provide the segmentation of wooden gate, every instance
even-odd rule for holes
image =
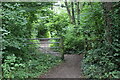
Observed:
[[[29,40],[38,40],[40,41],[36,43],[30,42],[32,43],[26,43],[29,44],[40,44],[40,47],[37,47],[42,51],[40,52],[47,53],[55,54],[59,53],[61,55],[61,59],[64,60],[64,51],[63,38],[35,38],[33,39],[26,39]],[[52,49],[59,49],[60,51],[61,52],[49,51]],[[50,44],[58,44],[58,46],[52,47],[50,47]],[[57,39],[57,42],[54,42],[50,40],[55,40],[56,41]]]

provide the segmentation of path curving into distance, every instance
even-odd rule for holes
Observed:
[[[60,52],[56,52],[51,49],[49,45],[51,45],[47,43],[49,43],[49,40],[41,40],[40,42],[43,44],[40,44],[40,50],[41,52],[51,54],[55,56],[60,56]]]

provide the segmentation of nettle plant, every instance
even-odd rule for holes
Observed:
[[[17,57],[13,54],[13,55],[5,57],[7,58],[5,59],[3,65],[2,63],[3,73],[3,77],[8,78],[14,78],[14,72],[18,70],[20,68],[25,68],[25,64],[23,64],[21,63],[22,59],[23,58]]]

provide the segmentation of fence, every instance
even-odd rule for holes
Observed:
[[[64,60],[64,51],[63,38],[62,37],[60,38],[41,38],[27,39],[28,40],[37,40],[41,41],[36,43],[30,42],[32,43],[26,43],[29,44],[40,44],[40,47],[37,48],[40,48],[41,51],[45,53],[60,53],[61,55],[61,59]],[[55,51],[51,52],[50,49],[59,49],[61,51],[59,52],[53,52]],[[49,47],[49,44],[58,44],[58,46],[53,47]],[[56,40],[60,42],[52,42],[49,40]],[[45,48],[46,48],[46,49],[45,50]]]

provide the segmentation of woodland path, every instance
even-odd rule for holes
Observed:
[[[65,61],[59,65],[55,67],[50,70],[45,74],[39,77],[42,78],[81,78],[81,73],[82,75],[81,71],[81,67],[80,69],[81,65],[82,55],[77,55],[73,54],[75,55],[65,55]]]
[[[82,75],[81,71],[82,73],[81,69],[81,65],[82,55],[73,54],[69,55],[71,54],[68,55],[67,53],[65,56],[64,54],[65,61],[57,66],[51,69],[46,73],[43,75],[39,77],[42,78],[81,78],[81,73]],[[49,45],[47,44],[42,44],[41,47],[42,47],[45,48],[43,47],[49,47]],[[47,43],[48,41],[47,39],[46,41],[42,41],[42,42]],[[50,52],[52,51],[48,48],[47,51],[51,51]],[[43,50],[41,49],[41,51],[45,51]]]
[[[47,44],[48,40],[44,40],[39,42],[43,43],[45,44],[41,44],[40,47],[41,47],[40,50],[45,53],[48,51],[50,51],[49,46],[49,44]]]
[[[43,40],[39,42],[43,43],[45,44],[41,44],[40,47],[41,47],[40,50],[41,52],[51,54],[55,56],[60,56],[60,53],[59,52],[55,52],[51,49],[48,47],[50,47],[49,44],[46,43],[49,43],[49,40]]]

